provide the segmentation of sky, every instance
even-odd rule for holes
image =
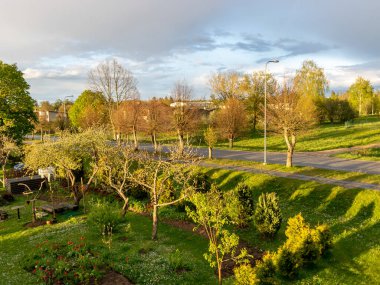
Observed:
[[[248,0],[98,0],[33,0],[0,0],[0,60],[7,63],[16,63],[30,85],[30,95],[38,101],[45,100],[53,101],[70,96],[78,97],[82,91],[89,87],[88,72],[106,59],[115,58],[136,77],[142,98],[170,96],[174,83],[183,79],[192,87],[195,98],[208,98],[210,94],[209,79],[216,72],[233,71],[248,73],[263,70],[268,59],[278,59],[280,63],[268,65],[268,70],[279,80],[293,76],[304,60],[312,60],[324,69],[331,90],[344,92],[360,75],[370,80],[376,89],[380,87],[380,38],[378,34],[380,1],[372,0],[268,0],[264,1]]]

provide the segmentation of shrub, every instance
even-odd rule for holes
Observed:
[[[280,228],[281,226],[282,218],[281,211],[279,205],[279,200],[275,192],[270,193],[265,193],[261,194],[258,200],[255,211],[254,216],[254,223],[257,229],[264,237],[273,238]]]
[[[179,271],[187,271],[191,269],[188,263],[185,262],[182,254],[179,249],[175,249],[177,250],[175,251],[169,255],[168,259],[170,268],[174,271],[178,272]]]
[[[329,227],[325,224],[324,224],[317,226],[316,229],[318,235],[317,242],[319,243],[320,247],[320,255],[324,255],[327,250],[332,248],[333,241],[332,240],[332,236]]]
[[[252,285],[259,284],[260,279],[258,279],[254,268],[252,268],[250,264],[243,264],[238,267],[234,268],[235,282],[236,285]]]
[[[262,261],[258,261],[254,269],[258,279],[260,280],[260,284],[275,284],[274,276],[275,276],[276,269],[273,261],[274,255],[273,253],[268,252],[263,256],[263,260]]]
[[[293,278],[297,275],[299,270],[303,264],[302,260],[299,255],[294,253],[288,249],[286,245],[283,245],[277,252],[273,259],[276,270],[279,274],[285,277],[292,278]]]
[[[194,187],[196,192],[205,193],[209,192],[211,188],[212,183],[210,177],[206,174],[202,172],[196,172],[191,179],[191,183]]]
[[[237,204],[238,210],[238,226],[243,227],[247,227],[252,218],[254,211],[254,203],[251,189],[245,184],[240,182],[234,190],[234,195],[236,195],[238,199],[238,206]]]
[[[147,203],[143,201],[131,199],[129,205],[129,209],[134,212],[139,213],[144,213],[146,210]]]
[[[113,232],[117,232],[120,226],[123,222],[123,218],[122,218],[117,210],[116,210],[114,205],[103,201],[98,201],[93,205],[89,214],[87,218],[87,222],[90,227],[95,229],[99,234],[107,234]]]

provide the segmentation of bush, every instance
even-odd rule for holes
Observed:
[[[280,228],[281,226],[282,218],[281,211],[279,205],[279,200],[275,192],[271,193],[264,193],[260,195],[256,208],[254,215],[254,223],[258,231],[265,237],[269,238],[273,238]]]
[[[292,252],[299,255],[303,262],[308,263],[313,263],[323,255],[327,249],[331,248],[332,244],[332,237],[328,228],[327,225],[321,225],[313,229],[305,222],[301,214],[299,214],[294,217],[289,219],[287,228],[285,232],[286,236],[287,236],[286,247]]]
[[[187,271],[191,269],[188,263],[185,262],[182,253],[181,254],[180,250],[176,249],[176,251],[175,251],[169,255],[168,259],[170,268],[174,271],[178,272],[179,271]]]
[[[191,179],[191,183],[195,189],[196,192],[205,193],[210,192],[212,183],[210,177],[206,174],[202,172],[198,172],[194,174],[194,175]]]
[[[146,210],[147,203],[146,201],[142,201],[138,200],[130,199],[129,204],[129,209],[134,212],[139,213],[144,213]]]
[[[263,260],[262,261],[258,261],[254,269],[258,279],[260,280],[260,284],[274,284],[276,283],[274,279],[276,271],[276,269],[273,260],[274,254],[269,252],[263,256]]]
[[[87,218],[87,222],[90,227],[95,229],[99,234],[103,234],[107,235],[109,233],[113,232],[117,232],[121,224],[124,222],[118,211],[116,210],[114,205],[103,201],[98,201],[93,205],[89,214]]]
[[[243,264],[238,267],[234,268],[235,282],[236,285],[252,285],[259,284],[259,280],[256,275],[254,268],[250,267],[252,266],[248,264]]]
[[[240,182],[234,190],[234,195],[236,195],[238,199],[238,226],[241,227],[247,227],[252,218],[254,211],[254,203],[251,189],[245,184]]]
[[[273,259],[276,270],[280,275],[289,278],[293,278],[297,275],[299,270],[303,264],[302,260],[299,255],[294,253],[288,249],[286,245],[285,245],[280,248],[276,254]]]

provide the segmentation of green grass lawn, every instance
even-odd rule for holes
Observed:
[[[380,276],[380,193],[372,190],[346,189],[341,187],[274,177],[268,175],[202,168],[225,191],[232,189],[241,181],[252,187],[255,199],[263,192],[277,192],[280,199],[284,222],[276,239],[271,242],[261,239],[253,226],[243,230],[236,230],[240,237],[251,245],[266,250],[275,250],[286,240],[284,235],[286,220],[300,212],[310,224],[328,223],[334,235],[334,247],[330,254],[317,262],[316,267],[303,269],[296,280],[280,280],[282,284],[377,284]],[[25,256],[33,249],[36,244],[46,240],[61,242],[76,240],[83,236],[103,254],[112,268],[128,277],[135,284],[217,284],[216,276],[203,257],[208,247],[207,240],[190,231],[186,231],[161,223],[159,227],[159,241],[151,241],[151,218],[132,213],[127,215],[123,229],[114,235],[111,251],[102,243],[101,238],[88,227],[85,221],[86,215],[80,212],[75,216],[60,216],[58,224],[29,229],[22,226],[30,219],[30,208],[25,208],[22,213],[22,220],[18,220],[10,207],[25,203],[25,197],[17,197],[17,201],[4,208],[14,215],[8,220],[0,223],[0,284],[39,284],[33,275],[23,270],[20,264]],[[169,265],[169,257],[176,249],[180,250],[183,260],[191,267],[190,271],[177,273],[172,271]],[[225,284],[231,284],[233,280],[229,278]]]
[[[365,118],[357,119],[351,127],[346,128],[344,124],[326,124],[318,126],[306,133],[299,136],[297,140],[296,151],[306,151],[304,152],[326,150],[379,143],[380,143],[380,119],[377,117],[367,117]],[[263,149],[263,138],[262,134],[258,134],[236,140],[234,144],[234,149],[259,151]],[[268,133],[267,145],[268,151],[286,151],[286,145],[282,135],[272,133]],[[224,148],[228,148],[228,141],[220,141],[217,145],[217,147]]]
[[[380,148],[367,148],[369,149],[353,150],[355,151],[340,153],[333,156],[343,158],[350,159],[369,160],[372,161],[380,161]]]

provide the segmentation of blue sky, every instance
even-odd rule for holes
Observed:
[[[88,85],[87,77],[89,70],[105,59],[116,57],[138,79],[138,87],[143,98],[168,95],[176,81],[185,79],[193,88],[195,97],[206,98],[210,95],[208,81],[213,72],[233,70],[247,72],[262,70],[267,59],[278,58],[281,63],[269,65],[270,69],[280,81],[285,77],[291,77],[306,59],[311,59],[324,68],[332,90],[345,90],[359,75],[369,79],[377,89],[380,84],[380,39],[378,35],[380,2],[372,0],[353,1],[347,0],[312,0],[308,1],[290,0],[244,1],[202,0],[113,0],[103,1],[83,0],[79,1],[25,0],[2,0],[0,12],[0,60],[9,63],[17,63],[31,86],[30,94],[37,100],[55,100],[70,95],[78,96]]]

